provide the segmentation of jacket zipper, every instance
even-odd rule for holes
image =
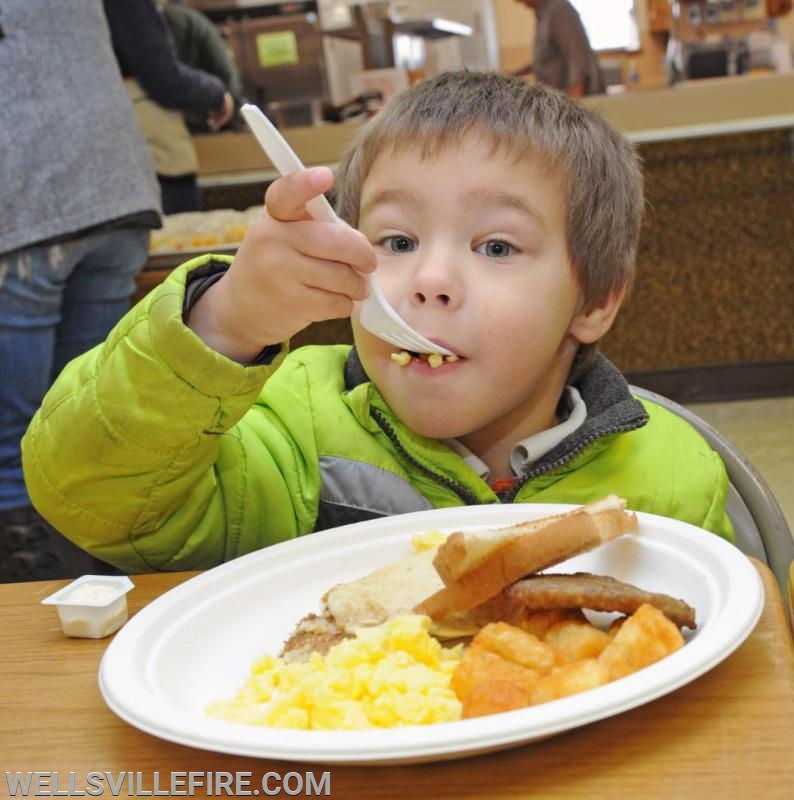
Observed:
[[[477,505],[482,503],[479,498],[459,483],[426,467],[408,452],[400,440],[392,426],[377,409],[371,408],[370,413],[384,433],[407,462],[418,471],[450,489],[467,505]]]
[[[640,426],[637,420],[620,424],[590,435],[582,440],[575,449],[553,461],[531,470],[512,488],[506,492],[496,494],[501,504],[513,503],[519,491],[530,480],[563,466],[600,438],[607,435],[635,430]],[[407,462],[421,473],[452,490],[467,505],[481,505],[480,499],[466,488],[455,481],[428,468],[411,455],[402,444],[393,427],[378,410],[371,408],[370,413],[385,434]]]

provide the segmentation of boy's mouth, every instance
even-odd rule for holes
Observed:
[[[413,360],[426,362],[431,368],[435,369],[447,363],[454,363],[460,360],[459,356],[453,354],[448,356],[437,353],[419,353],[412,351],[402,350],[391,353],[391,360],[402,367],[406,366]]]

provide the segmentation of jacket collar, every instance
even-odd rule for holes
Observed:
[[[573,385],[579,392],[587,407],[587,419],[572,434],[564,439],[532,465],[525,477],[529,477],[540,474],[568,462],[590,445],[607,435],[634,430],[644,426],[648,420],[648,414],[643,405],[631,395],[627,382],[618,369],[603,354],[597,353],[589,367],[581,374]],[[348,392],[360,384],[370,381],[353,346],[345,364],[345,387]]]
[[[353,345],[346,361],[344,370],[345,390],[350,391],[359,385],[370,381],[369,377],[365,371],[358,355],[356,346]]]
[[[587,417],[584,424],[542,457],[530,470],[530,474],[537,474],[568,462],[588,446],[605,436],[637,429],[648,423],[648,414],[641,402],[634,398],[625,379],[618,369],[603,354],[597,353],[590,367],[583,372],[574,385],[587,405]]]

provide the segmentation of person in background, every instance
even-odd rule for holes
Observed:
[[[537,80],[561,90],[574,97],[604,93],[606,86],[604,77],[596,55],[592,48],[578,13],[568,0],[516,0],[520,4],[533,9],[536,17],[533,63],[512,72],[519,76],[533,73]]]
[[[677,517],[730,539],[734,534],[725,507],[729,479],[720,458],[690,425],[660,405],[634,398],[623,376],[597,349],[598,340],[609,330],[632,280],[644,203],[642,172],[631,144],[593,111],[550,87],[501,74],[465,71],[435,75],[393,98],[359,130],[343,157],[337,176],[320,166],[282,177],[269,185],[263,208],[234,257],[204,255],[177,268],[121,321],[106,343],[71,364],[48,394],[23,441],[23,460],[32,498],[42,513],[80,545],[129,572],[207,568],[274,543],[348,523],[431,508],[520,502],[585,503],[618,493],[632,509]],[[382,340],[361,325],[360,306],[375,268],[385,296],[407,323],[457,357],[420,357]],[[315,321],[351,316],[355,345],[302,346],[289,353],[289,338]],[[314,221],[305,206],[334,186],[339,222]]]
[[[241,105],[245,102],[239,72],[223,37],[216,26],[204,13],[185,4],[184,0],[164,0],[162,8],[174,38],[179,60],[186,65],[216,76],[221,79],[234,101],[235,113],[220,129],[227,130],[242,130],[246,126],[238,112]],[[212,126],[206,115],[188,110],[183,114],[190,133],[203,133],[214,132],[220,128]]]
[[[150,229],[160,226],[159,193],[152,162],[126,94],[113,51],[101,0],[2,0],[0,46],[0,179],[3,200],[0,218],[0,582],[66,577],[109,569],[64,539],[33,510],[24,484],[19,441],[54,377],[74,357],[102,341],[130,305],[137,277],[147,258]]]
[[[229,121],[234,113],[234,100],[221,79],[216,76],[183,64],[179,59],[171,30],[156,0],[103,0],[114,49],[140,124],[154,159],[161,190],[163,212],[169,214],[201,209],[197,180],[198,162],[192,139],[182,116],[184,112],[195,112],[206,118],[211,129],[218,130]]]

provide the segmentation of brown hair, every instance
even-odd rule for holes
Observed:
[[[582,309],[592,308],[632,281],[643,208],[643,180],[638,158],[629,142],[596,114],[556,90],[498,73],[460,71],[445,73],[422,82],[396,96],[364,126],[348,147],[338,170],[335,202],[340,216],[355,227],[358,223],[361,188],[376,158],[388,148],[395,152],[419,147],[422,158],[431,157],[443,148],[456,145],[471,133],[490,140],[495,151],[517,160],[530,159],[547,167],[550,175],[560,181],[565,194],[567,246],[572,267],[580,289]]]

